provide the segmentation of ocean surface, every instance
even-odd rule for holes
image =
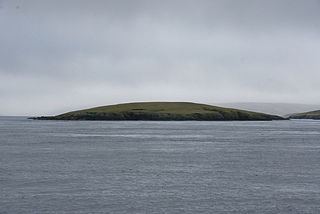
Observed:
[[[154,122],[133,121],[129,122],[87,121],[39,121],[29,120],[24,117],[0,117],[0,213],[26,214],[67,213],[190,213],[244,213],[289,213],[320,213],[320,121],[304,120],[257,122]]]

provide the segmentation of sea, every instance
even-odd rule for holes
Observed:
[[[297,120],[254,122],[229,122],[175,121],[170,122],[142,121],[47,121],[31,120],[24,117],[0,117],[0,213],[30,214],[115,213],[144,213],[148,214],[159,213],[173,214],[178,213],[225,213],[256,214],[273,213],[298,214],[309,213],[316,214],[320,213],[320,121],[310,120]]]

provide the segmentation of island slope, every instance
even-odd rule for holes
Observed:
[[[130,103],[105,106],[70,112],[56,116],[44,117],[36,117],[31,119],[46,120],[144,120],[167,121],[182,121],[186,120],[209,121],[228,121],[235,120],[248,121],[253,120],[257,121],[278,120],[282,120],[283,118],[278,116],[227,108],[218,107],[209,105],[185,102],[142,102],[140,103]]]
[[[290,116],[290,119],[311,119],[320,120],[320,110],[316,110],[318,111],[314,111],[302,113],[294,114]]]

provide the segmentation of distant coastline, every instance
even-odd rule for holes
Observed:
[[[316,111],[314,111],[302,113],[294,114],[290,116],[290,119],[307,119],[320,120],[320,110]]]

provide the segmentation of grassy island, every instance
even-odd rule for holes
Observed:
[[[257,121],[280,120],[284,119],[278,116],[240,110],[220,107],[203,104],[184,102],[141,102],[139,103],[129,103],[105,106],[70,112],[56,116],[40,117],[35,117],[30,119],[47,120],[137,120],[160,121],[183,121],[187,120],[208,121],[230,121],[234,120],[241,121]]]

